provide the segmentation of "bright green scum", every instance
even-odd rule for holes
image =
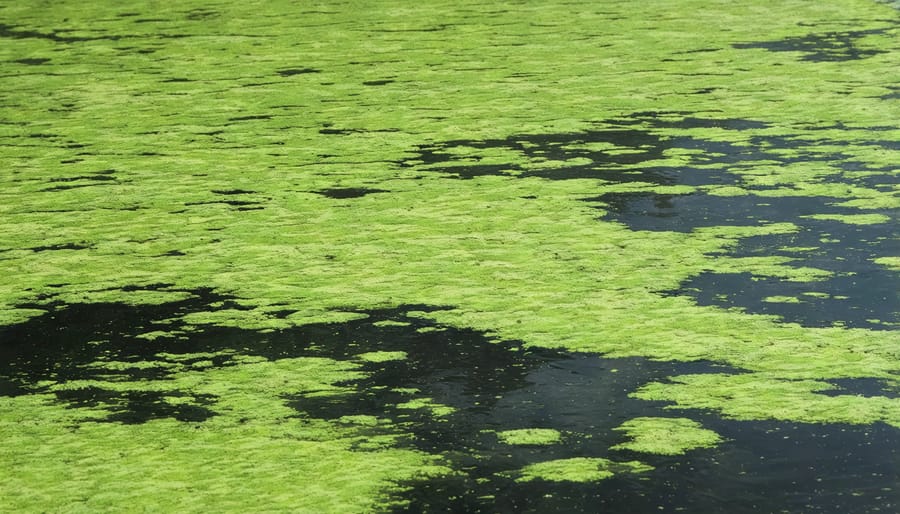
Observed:
[[[583,199],[613,192],[704,193],[728,197],[836,197],[854,215],[810,214],[816,219],[857,224],[879,223],[900,204],[895,189],[829,181],[843,173],[861,177],[897,165],[897,146],[868,144],[869,140],[898,141],[896,87],[900,81],[895,10],[884,4],[860,0],[826,2],[684,2],[536,3],[432,2],[182,2],[163,7],[156,3],[66,2],[40,7],[21,1],[0,7],[2,114],[0,118],[0,324],[12,325],[40,315],[51,301],[153,304],[182,300],[204,286],[238,298],[239,306],[188,315],[186,320],[196,331],[212,325],[264,330],[357,318],[356,310],[410,304],[450,305],[453,309],[422,314],[450,326],[469,327],[527,345],[678,361],[711,360],[742,369],[744,374],[687,375],[641,386],[633,395],[741,419],[900,424],[900,400],[881,396],[823,396],[830,378],[874,378],[896,387],[900,370],[897,332],[783,324],[773,317],[700,306],[686,297],[659,294],[708,269],[804,282],[830,275],[829,270],[791,266],[786,256],[716,257],[748,236],[795,232],[793,222],[701,227],[690,231],[635,231],[618,222],[596,220],[605,211]],[[387,423],[373,416],[333,422],[298,415],[283,403],[284,394],[340,392],[366,362],[393,362],[403,354],[363,354],[355,362],[309,358],[243,362],[228,369],[171,363],[170,380],[107,387],[184,389],[219,396],[218,415],[201,424],[162,419],[134,425],[84,422],[86,413],[57,406],[50,392],[88,384],[47,381],[48,393],[1,398],[0,504],[14,511],[133,509],[246,511],[255,507],[315,512],[363,512],[388,503],[403,481],[452,471],[436,456],[400,447],[404,427],[386,426],[379,437],[362,436],[358,426]],[[533,159],[511,149],[458,145],[456,158],[506,169],[494,174],[454,180],[418,158],[416,148],[435,143],[589,131],[609,120],[652,111],[671,121],[687,117],[755,120],[767,124],[742,130],[658,125],[650,130],[664,141],[684,135],[748,147],[757,138],[785,137],[798,145],[774,151],[784,162],[759,160],[752,166],[707,165],[740,176],[741,185],[667,185],[594,179],[548,180],[527,173],[581,162]],[[650,468],[646,464],[595,459],[540,462],[521,469],[521,479],[592,480]],[[736,45],[803,37],[812,32],[854,32],[859,59],[805,60],[802,49],[778,51]],[[675,146],[642,165],[679,167],[703,157],[702,151]],[[793,157],[831,152],[866,165],[860,172]],[[715,443],[714,434],[686,446],[680,425],[670,425],[673,441],[658,453]],[[622,426],[636,443],[659,427],[635,420]],[[320,192],[348,188],[381,190],[355,198],[332,198]],[[449,408],[418,399],[403,405],[446,415]],[[595,149],[620,156],[636,149],[604,142]],[[875,255],[872,262],[896,270],[897,255]],[[685,422],[689,436],[704,429]],[[148,345],[165,333],[147,332]]]

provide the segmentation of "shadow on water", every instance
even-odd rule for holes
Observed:
[[[525,347],[519,343],[493,340],[481,332],[438,325],[425,317],[441,307],[418,305],[358,312],[366,317],[341,323],[321,323],[266,333],[224,326],[192,330],[179,319],[190,313],[243,308],[232,298],[201,289],[185,300],[158,305],[90,304],[61,305],[41,316],[0,330],[0,395],[20,395],[52,391],[47,381],[58,384],[87,379],[93,386],[56,392],[59,405],[75,409],[88,407],[109,413],[104,419],[87,414],[84,421],[134,423],[167,417],[197,423],[216,415],[218,397],[176,388],[147,387],[148,383],[164,384],[181,371],[241,365],[242,355],[274,360],[307,356],[354,362],[363,373],[344,382],[342,389],[289,394],[282,399],[302,416],[331,420],[370,435],[388,432],[401,435],[399,444],[437,455],[455,470],[454,474],[404,483],[390,512],[673,512],[683,509],[694,512],[858,512],[891,511],[897,504],[899,430],[882,425],[858,426],[728,421],[706,413],[663,410],[664,403],[635,400],[628,395],[644,384],[684,373],[740,373],[733,369],[707,362],[660,362],[637,358],[615,358]],[[615,428],[637,416],[673,417],[687,415],[720,434],[726,441],[716,448],[691,451],[682,456],[654,456],[610,448],[626,440]],[[619,462],[641,460],[655,469],[646,472],[621,474],[599,482],[517,481],[517,470],[532,463],[592,456]],[[497,433],[528,428],[553,429],[560,439],[540,444],[510,444]],[[354,420],[363,414],[387,421],[375,427]],[[166,332],[150,342],[138,336],[153,331]],[[867,384],[837,384],[851,393]],[[403,355],[399,360],[379,359],[372,355]],[[163,283],[149,288],[169,290]],[[357,451],[372,451],[363,444]]]

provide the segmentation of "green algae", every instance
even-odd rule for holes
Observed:
[[[817,214],[807,216],[812,219],[825,220],[831,220],[840,221],[844,223],[859,225],[865,225],[889,222],[891,219],[889,216],[881,214],[869,214],[847,215],[842,216],[840,215]]]
[[[872,260],[879,264],[895,270],[900,270],[900,257],[888,256],[883,257],[879,257]]]
[[[520,475],[517,480],[523,482],[528,482],[536,480],[543,480],[557,482],[594,482],[610,478],[620,473],[641,473],[653,470],[651,466],[637,461],[617,462],[601,458],[589,458],[579,457],[575,458],[547,461],[527,466],[519,471]]]
[[[615,429],[625,433],[630,440],[611,447],[618,450],[629,450],[637,452],[664,455],[680,455],[690,450],[715,446],[722,442],[722,438],[714,431],[704,428],[698,422],[685,418],[660,418],[640,417],[627,421]]]
[[[764,302],[777,303],[799,303],[802,301],[796,297],[786,296],[771,296],[763,299]]]
[[[250,364],[226,369],[182,373],[177,381],[220,398],[219,415],[202,424],[187,424],[172,420],[158,420],[122,429],[121,425],[83,422],[83,412],[54,408],[45,394],[3,398],[2,430],[12,445],[3,457],[24,471],[2,477],[5,506],[29,512],[51,503],[88,509],[118,509],[125,503],[145,505],[149,508],[198,510],[211,503],[235,510],[256,509],[263,494],[268,508],[307,511],[369,510],[376,506],[389,482],[443,471],[422,454],[383,446],[374,454],[352,450],[359,437],[353,427],[345,428],[339,424],[299,419],[276,398],[279,392],[321,388],[347,377],[345,365],[316,358]],[[356,489],[361,494],[338,497],[329,482]],[[306,478],[316,476],[322,485],[310,487]],[[102,441],[102,452],[87,441]],[[128,482],[132,487],[109,487]],[[377,475],[388,482],[372,482]]]
[[[499,432],[497,434],[498,439],[506,444],[515,445],[545,445],[556,444],[560,442],[562,438],[562,434],[557,430],[544,428],[528,428],[524,429],[518,429]]]
[[[900,400],[886,396],[865,396],[848,394],[833,396],[820,394],[837,388],[828,382],[806,379],[787,380],[770,377],[761,377],[756,373],[734,375],[710,374],[672,377],[672,383],[650,383],[634,393],[636,397],[648,400],[661,400],[674,402],[681,408],[709,409],[731,418],[744,420],[757,419],[790,420],[809,423],[836,423],[867,424],[882,422],[900,428]],[[883,377],[887,382],[896,384],[896,377]],[[866,359],[864,355],[859,355],[860,360]]]
[[[455,412],[457,410],[453,407],[436,403],[431,398],[418,398],[408,402],[398,403],[395,408],[402,409],[427,409],[434,417],[445,417]]]
[[[368,352],[355,356],[360,360],[368,362],[377,363],[401,360],[405,360],[407,356],[406,352],[398,351],[391,352],[387,351],[376,351],[374,352]]]
[[[531,345],[664,360],[722,362],[752,373],[673,377],[673,383],[648,383],[636,396],[748,420],[773,419],[822,423],[898,423],[895,398],[824,395],[832,378],[897,379],[896,335],[860,329],[809,329],[764,316],[700,306],[683,297],[659,295],[706,269],[812,283],[833,273],[780,256],[734,258],[720,255],[746,236],[796,232],[792,223],[700,228],[688,233],[634,231],[622,224],[601,220],[584,197],[630,191],[734,197],[827,196],[856,214],[813,213],[809,219],[878,224],[899,203],[892,191],[870,185],[826,182],[842,174],[861,176],[897,162],[895,148],[868,140],[896,141],[896,130],[869,130],[897,120],[896,105],[880,100],[898,82],[894,14],[886,7],[861,1],[735,5],[684,0],[664,10],[632,1],[598,10],[589,3],[530,5],[488,16],[488,5],[382,2],[301,15],[293,5],[220,2],[198,17],[193,3],[165,7],[137,1],[126,9],[158,19],[136,24],[110,2],[3,5],[3,107],[0,204],[0,325],[14,325],[75,302],[153,304],[182,300],[200,286],[233,293],[243,304],[184,315],[184,332],[149,331],[149,342],[216,327],[268,330],[361,318],[356,309],[412,304],[454,305],[422,316]],[[3,436],[13,443],[2,464],[21,473],[3,479],[0,500],[14,510],[56,510],[67,504],[90,512],[129,503],[153,510],[253,509],[262,495],[273,509],[343,512],[372,510],[403,479],[442,471],[428,454],[394,447],[400,428],[360,453],[360,428],[385,425],[379,418],[350,416],[340,423],[295,418],[278,395],[316,389],[337,395],[341,381],[361,376],[357,366],[323,359],[266,363],[244,360],[226,371],[208,366],[215,355],[196,354],[183,362],[98,362],[113,374],[162,367],[176,373],[172,385],[104,381],[55,383],[49,391],[101,386],[110,390],[164,393],[172,405],[185,401],[178,390],[216,396],[224,407],[197,428],[162,420],[124,426],[83,421],[109,414],[101,405],[66,411],[44,393],[5,400]],[[500,166],[503,174],[457,181],[429,172],[433,164],[412,161],[416,147],[445,141],[503,139],[519,134],[582,134],[607,121],[649,110],[671,123],[695,113],[714,118],[759,120],[770,125],[748,129],[644,127],[666,141],[687,137],[753,147],[752,140],[801,142],[729,168],[744,182],[733,186],[610,183],[600,179],[549,181],[520,174],[588,165],[584,158],[532,158],[506,148],[454,147],[467,165]],[[532,465],[524,476],[598,480],[619,469],[605,460],[572,460]],[[860,59],[811,62],[801,39],[827,32],[868,31],[834,53]],[[701,150],[675,146],[641,166],[685,165],[705,157]],[[331,188],[375,188],[387,192],[348,199],[327,198],[314,192]],[[642,151],[626,144],[574,144],[619,159]],[[787,53],[758,45],[761,31],[767,39],[796,45]],[[896,271],[896,256],[873,256],[873,262]],[[857,161],[870,171],[848,172],[840,166]],[[138,483],[140,488],[106,490],[109,484]],[[829,162],[821,156],[837,152],[847,157]]]
[[[375,323],[374,326],[407,326],[410,324],[407,322],[398,321],[392,320],[383,320]]]

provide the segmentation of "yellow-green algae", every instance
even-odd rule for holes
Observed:
[[[526,482],[537,480],[543,480],[557,482],[593,482],[609,478],[620,473],[640,473],[652,470],[651,466],[635,461],[617,462],[602,458],[593,458],[577,457],[575,458],[552,460],[529,465],[519,470],[517,481]]]
[[[863,225],[876,224],[890,222],[890,217],[882,214],[868,214],[846,215],[824,214],[817,214],[805,216],[811,219],[830,220],[840,221],[848,224]]]
[[[714,431],[704,428],[696,421],[686,418],[639,417],[627,421],[615,429],[625,433],[630,440],[616,445],[610,448],[662,455],[679,455],[691,450],[698,448],[712,447],[722,442],[722,438]]]
[[[636,397],[648,400],[667,400],[675,402],[680,408],[692,408],[714,410],[727,417],[746,420],[772,419],[816,423],[843,423],[864,424],[882,422],[900,428],[900,402],[888,396],[871,396],[845,395],[829,396],[818,393],[834,389],[834,385],[817,380],[784,378],[766,373],[748,373],[734,375],[716,374],[684,375],[672,378],[670,383],[650,383],[634,393]],[[886,377],[887,383],[896,385],[896,381]],[[806,355],[805,359],[814,359],[815,355]],[[859,359],[864,360],[865,356],[860,352]]]
[[[892,269],[900,271],[900,257],[890,256],[886,256],[873,259],[874,262]]]
[[[427,409],[434,417],[443,417],[455,412],[455,408],[434,402],[431,398],[419,398],[407,402],[399,403],[395,406],[399,409]]]
[[[368,362],[378,363],[383,362],[402,360],[406,358],[406,353],[401,351],[389,352],[391,351],[375,351],[373,352],[368,352],[355,356],[359,359]]]
[[[544,428],[526,428],[524,429],[517,429],[498,432],[497,436],[499,440],[506,444],[515,445],[546,445],[559,443],[562,438],[562,434],[559,430]]]
[[[132,509],[199,511],[214,505],[224,510],[253,510],[264,504],[266,510],[310,512],[368,511],[387,499],[380,495],[392,482],[446,471],[426,456],[407,450],[391,449],[391,440],[383,440],[375,453],[352,450],[357,442],[373,443],[371,438],[358,434],[353,427],[299,417],[278,398],[280,392],[327,387],[335,380],[346,379],[346,365],[323,359],[288,359],[201,372],[188,372],[178,377],[179,384],[221,397],[218,416],[203,423],[184,423],[173,420],[157,420],[137,425],[82,422],[83,408],[76,411],[52,407],[50,394],[0,398],[3,415],[0,425],[6,444],[2,458],[16,473],[3,473],[3,508],[19,512],[38,511],[51,504],[71,512]],[[343,489],[356,490],[355,494],[335,495]]]
[[[532,345],[667,360],[714,360],[750,372],[736,375],[691,375],[642,387],[636,395],[744,419],[900,424],[897,398],[821,395],[827,379],[873,377],[897,385],[900,356],[895,333],[779,324],[774,318],[698,306],[684,297],[657,294],[706,269],[802,281],[824,277],[826,270],[791,267],[787,259],[713,257],[745,236],[797,230],[788,224],[637,233],[618,223],[597,221],[598,211],[580,200],[607,191],[648,190],[673,193],[686,189],[585,179],[558,181],[490,175],[457,182],[420,169],[396,166],[418,145],[439,141],[585,131],[596,122],[640,111],[680,111],[713,118],[762,120],[771,126],[743,131],[746,139],[772,135],[841,141],[839,150],[875,169],[896,165],[897,150],[865,143],[873,137],[897,141],[897,129],[868,131],[900,119],[897,103],[881,101],[900,80],[894,11],[869,1],[744,3],[680,0],[665,7],[642,2],[525,4],[497,13],[487,3],[402,2],[336,3],[314,13],[287,2],[152,3],[60,2],[42,7],[23,2],[2,5],[3,46],[0,200],[0,323],[11,325],[42,314],[54,302],[158,303],[184,298],[185,291],[207,286],[240,298],[250,310],[230,309],[189,315],[190,323],[266,330],[359,317],[349,310],[411,303],[457,306],[425,315]],[[42,393],[1,399],[0,430],[6,443],[1,459],[0,502],[13,511],[184,510],[280,510],[318,512],[364,512],[376,508],[397,481],[443,471],[433,457],[379,440],[375,451],[354,450],[362,437],[353,424],[300,418],[279,397],[280,392],[335,391],[358,370],[345,362],[307,358],[198,370],[185,365],[168,385],[143,383],[115,387],[191,389],[219,396],[219,414],[201,425],[159,419],[138,425],[83,422],[90,409],[66,410]],[[871,186],[822,183],[843,171],[827,164],[791,160],[732,170],[761,196],[831,196],[860,211],[900,207],[896,194]],[[734,48],[734,44],[804,35],[816,31],[884,29],[859,41],[860,48],[886,50],[860,60],[808,62],[796,53]],[[522,479],[594,480],[645,466],[597,459],[570,459],[529,465]],[[373,187],[391,192],[338,201],[315,193],[325,188]],[[522,156],[498,150],[471,156],[480,163],[516,163]],[[233,191],[264,208],[240,211],[216,191]],[[709,195],[740,196],[742,187],[703,187]],[[735,138],[722,129],[694,130],[708,138]],[[665,158],[686,163],[685,149],[671,149]],[[150,20],[136,25],[124,12],[141,13]],[[873,260],[896,270],[894,255]],[[165,290],[122,287],[173,283]],[[560,163],[517,162],[535,169]]]
[[[796,297],[786,296],[771,296],[763,299],[764,302],[777,303],[799,303],[802,301]]]

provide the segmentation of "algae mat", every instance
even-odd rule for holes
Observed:
[[[396,512],[891,512],[900,508],[900,244],[897,164],[900,160],[898,14],[893,3],[847,0],[828,2],[422,2],[0,2],[0,432],[0,510],[12,512],[185,511]]]

